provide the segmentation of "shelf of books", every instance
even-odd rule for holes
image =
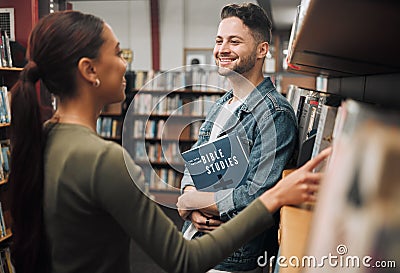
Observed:
[[[326,147],[332,146],[333,150],[329,159],[316,170],[326,172],[318,190],[317,201],[313,207],[309,227],[300,231],[305,237],[304,245],[300,247],[283,235],[281,239],[281,256],[288,257],[295,253],[297,257],[315,257],[318,266],[289,266],[280,268],[280,272],[303,272],[308,273],[319,272],[321,266],[330,272],[341,272],[341,266],[331,267],[328,263],[322,264],[324,255],[332,253],[347,262],[353,257],[352,264],[342,265],[356,268],[358,262],[363,267],[375,267],[380,264],[385,264],[386,269],[395,271],[399,243],[397,239],[400,232],[400,183],[400,172],[398,167],[400,163],[400,95],[400,70],[398,56],[391,58],[389,53],[395,46],[392,41],[393,34],[398,30],[392,22],[396,21],[400,6],[399,2],[349,1],[341,0],[330,3],[320,0],[304,0],[297,19],[293,26],[288,60],[293,72],[323,75],[328,81],[326,90],[320,91],[307,89],[296,86],[290,90],[287,96],[297,115],[299,127],[299,141],[300,149],[297,163],[299,167]],[[296,225],[287,226],[289,218],[284,218],[286,227],[281,227],[286,235],[297,229]],[[302,213],[292,209],[294,219]],[[313,37],[317,34],[321,34],[317,43]],[[378,21],[383,23],[379,27],[373,24]],[[340,23],[333,19],[341,17]],[[376,52],[374,56],[370,57],[370,52]],[[363,259],[369,257],[367,263]]]
[[[326,92],[318,92],[297,87],[288,92],[288,98],[296,112],[299,124],[299,132],[300,150],[297,163],[298,167],[327,147],[333,147],[333,152],[329,159],[314,170],[325,171],[325,177],[321,183],[317,201],[313,206],[307,206],[312,212],[302,211],[307,207],[293,208],[288,207],[282,210],[281,235],[281,256],[292,257],[296,252],[296,257],[309,256],[320,257],[337,246],[345,244],[352,251],[353,255],[369,255],[377,260],[376,252],[383,247],[394,247],[398,242],[387,242],[383,245],[380,241],[381,232],[390,232],[393,236],[400,231],[400,222],[396,220],[400,214],[398,207],[400,194],[400,172],[398,166],[400,162],[400,148],[398,140],[400,136],[400,110],[342,97]],[[387,250],[381,256],[386,261],[395,261],[397,253]],[[291,234],[300,234],[302,238],[308,238],[302,243],[291,240]],[[290,267],[281,268],[280,272],[300,272],[298,267]],[[293,219],[306,223],[302,216],[308,214],[307,226],[295,224]],[[340,232],[336,230],[337,224],[346,222]],[[311,267],[305,272],[314,272]],[[362,238],[362,246],[358,243]]]
[[[115,104],[110,104],[104,107],[104,108],[97,120],[96,129],[98,135],[107,140],[114,141],[121,144],[122,138],[122,125],[124,116],[122,110],[122,103],[113,103]]]
[[[0,87],[0,272],[13,272],[11,262],[9,244],[12,237],[11,226],[11,221],[8,198],[8,177],[10,169],[9,165],[10,159],[10,145],[8,133],[11,120],[10,105],[10,95],[9,90],[18,78],[18,75],[22,68],[8,67],[1,66],[0,69],[0,80],[1,78]]]
[[[128,149],[137,164],[142,167],[150,194],[157,200],[175,206],[179,193],[180,183],[185,167],[181,153],[191,148],[197,140],[199,129],[212,104],[225,93],[227,86],[219,77],[217,71],[204,70],[200,72],[189,71],[169,71],[162,73],[146,72],[140,71],[136,72],[136,80],[133,99],[127,112],[124,124],[124,131],[128,131],[129,141],[124,141],[124,146],[129,146]],[[197,75],[202,72],[202,76]],[[213,83],[209,82],[213,78]]]

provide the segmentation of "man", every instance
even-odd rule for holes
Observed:
[[[189,174],[186,170],[181,183],[182,192],[189,197],[184,205],[178,208],[180,214],[186,221],[183,230],[188,238],[193,238],[216,228],[223,222],[227,221],[236,215],[252,201],[279,181],[282,172],[294,154],[297,141],[297,124],[294,112],[287,100],[277,92],[269,77],[264,78],[262,70],[265,57],[268,51],[271,34],[271,23],[264,11],[255,4],[248,3],[243,5],[231,4],[226,6],[222,9],[220,22],[213,54],[217,65],[219,74],[227,77],[231,85],[232,89],[223,96],[213,105],[199,131],[199,137],[195,146],[211,141],[222,135],[235,132],[249,150],[249,162],[247,171],[235,187],[214,192],[203,192],[197,191]],[[277,225],[241,248],[214,268],[214,272],[261,272],[261,268],[257,266],[257,258],[267,251],[269,256],[277,254]],[[188,235],[197,231],[194,236]],[[275,219],[279,219],[278,213]]]

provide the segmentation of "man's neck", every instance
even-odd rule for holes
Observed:
[[[250,75],[232,76],[228,78],[232,88],[234,97],[233,96],[232,102],[238,99],[241,99],[247,97],[264,79],[263,75],[262,74],[254,75]]]

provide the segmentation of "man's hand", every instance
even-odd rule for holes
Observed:
[[[205,192],[197,191],[193,186],[193,189],[186,189],[189,187],[185,187],[183,195],[179,196],[177,204],[178,212],[182,219],[187,220],[192,211],[199,210],[202,214],[207,215],[214,215],[219,216],[219,212],[214,200],[214,193],[210,192]]]
[[[191,210],[179,209],[178,207],[178,212],[180,216],[183,220],[190,220],[190,216],[193,211]]]
[[[223,223],[219,220],[215,219],[212,215],[208,215],[204,214],[199,211],[192,211],[191,216],[191,221],[194,225],[198,231],[207,232],[209,232],[215,229]]]

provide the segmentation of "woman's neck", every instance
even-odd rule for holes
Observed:
[[[63,108],[65,107],[60,107],[54,114],[52,119],[58,123],[77,124],[87,127],[93,130],[94,131],[96,131],[96,122],[98,117],[100,113],[94,115],[92,111],[79,111],[78,109],[70,110]]]

